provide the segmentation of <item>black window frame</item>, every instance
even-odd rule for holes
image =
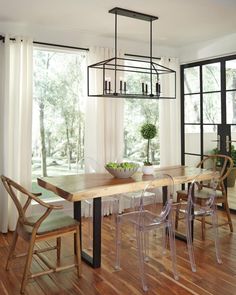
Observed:
[[[180,75],[181,107],[180,111],[181,113],[181,164],[185,166],[185,155],[199,156],[202,160],[204,155],[204,134],[203,129],[205,125],[218,125],[211,123],[203,123],[203,95],[209,93],[220,93],[221,99],[221,124],[227,124],[226,119],[226,93],[232,91],[236,91],[236,89],[231,89],[226,91],[226,71],[225,73],[226,68],[225,66],[227,61],[236,59],[236,54],[233,55],[225,56],[209,59],[183,64],[180,67]],[[212,64],[215,63],[220,63],[221,87],[220,91],[203,91],[203,80],[202,67],[205,65]],[[200,95],[200,123],[185,123],[185,96],[188,95],[193,95],[195,94]],[[192,153],[185,152],[185,125],[195,125],[200,126],[200,154]],[[199,66],[200,72],[200,92],[192,93],[186,93],[185,95],[184,89],[184,70],[192,67],[196,67]],[[235,126],[236,124],[230,124]]]

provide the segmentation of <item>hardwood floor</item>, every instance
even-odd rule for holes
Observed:
[[[206,240],[201,242],[200,226],[200,222],[195,222],[195,255],[197,266],[197,273],[191,271],[185,242],[176,241],[177,251],[177,264],[180,277],[179,282],[173,279],[171,268],[171,262],[169,252],[163,257],[161,257],[161,245],[159,233],[155,236],[151,237],[150,261],[146,264],[146,271],[148,275],[149,290],[146,294],[151,295],[156,294],[167,295],[182,294],[180,295],[195,294],[208,295],[212,294],[227,295],[236,295],[236,235],[230,233],[228,227],[219,228],[223,265],[216,264],[215,251],[211,230],[206,231]],[[110,295],[138,295],[143,294],[139,275],[135,241],[128,239],[134,230],[127,226],[123,226],[123,236],[121,258],[122,271],[113,271],[115,247],[114,238],[113,220],[110,216],[103,219],[102,254],[102,267],[95,270],[83,263],[82,274],[82,278],[78,279],[76,269],[72,269],[55,274],[47,275],[31,280],[26,288],[26,294],[37,295],[50,294]],[[25,258],[18,258],[12,262],[11,269],[7,272],[4,268],[9,247],[12,238],[12,234],[0,234],[0,295],[7,294],[11,295],[19,294]],[[73,257],[73,240],[65,237],[62,241],[62,263],[67,263],[72,261]],[[35,257],[33,261],[32,272],[41,270],[46,267]],[[26,245],[23,240],[19,240],[17,247],[17,252],[24,252]],[[56,261],[56,254],[52,252],[46,256]],[[236,216],[233,216],[234,226],[236,230]],[[39,243],[38,248],[43,247],[43,243]],[[184,223],[179,223],[183,230]],[[82,226],[86,231],[86,223]]]

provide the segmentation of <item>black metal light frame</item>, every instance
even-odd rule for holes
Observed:
[[[88,66],[87,71],[88,84],[87,85],[88,89],[87,89],[89,97],[117,97],[124,98],[157,99],[176,99],[176,72],[169,68],[163,66],[153,61],[152,48],[152,22],[158,19],[158,17],[137,12],[117,7],[109,10],[109,13],[115,14],[115,55],[114,57]],[[117,57],[117,16],[119,15],[137,19],[150,22],[150,56],[144,60],[139,58],[123,58]],[[130,72],[142,74],[148,74],[150,77],[150,93],[143,90],[141,94],[139,93],[128,93],[126,89],[122,89],[118,90],[117,83],[117,72]],[[90,93],[90,72],[92,69],[101,70],[102,72],[103,82],[102,93],[94,94]],[[165,75],[168,74],[173,74],[174,92],[172,96],[162,95],[160,89],[160,83],[158,86],[160,75]],[[114,71],[114,90],[111,90],[111,87],[107,87],[107,82],[105,79],[107,71]],[[156,79],[156,90],[153,94],[153,77],[157,78]],[[137,62],[138,66],[126,64],[130,62]]]

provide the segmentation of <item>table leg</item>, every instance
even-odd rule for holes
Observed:
[[[97,198],[96,197],[93,201],[93,267],[96,268],[100,267],[101,265],[101,197]]]
[[[193,244],[194,232],[194,208],[192,204],[191,209],[191,213],[192,217],[191,224],[191,236],[192,242]],[[194,195],[195,189],[195,185],[193,185],[192,192],[193,197]],[[188,191],[189,193],[190,185],[190,184],[188,184]]]
[[[76,201],[78,202],[74,202],[74,213],[73,211],[74,215],[74,219],[76,219],[80,224],[80,242],[82,246],[82,236],[81,231],[82,233],[81,220],[81,201]],[[75,247],[74,249],[76,249],[76,244]],[[75,243],[76,243],[75,239],[74,242]]]
[[[97,268],[101,266],[101,198],[95,198],[93,201],[93,256],[91,256],[87,253],[82,250],[81,253],[82,260],[94,268]],[[81,250],[82,248],[82,237],[81,216],[81,201],[77,201],[79,202],[74,202],[74,218],[80,222],[80,230]]]

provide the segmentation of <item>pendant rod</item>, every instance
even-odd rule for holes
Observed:
[[[150,93],[151,97],[153,95],[152,86],[152,20],[150,20],[150,89],[151,89]]]
[[[114,88],[114,92],[116,95],[117,91],[116,87],[117,75],[117,11],[115,14],[115,75]]]

